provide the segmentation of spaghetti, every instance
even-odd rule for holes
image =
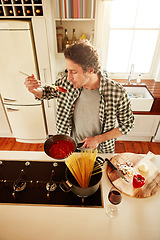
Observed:
[[[90,179],[93,171],[94,169],[97,153],[97,150],[94,151],[94,152],[91,150],[87,150],[83,151],[79,154],[73,154],[70,156],[68,158],[65,162],[68,168],[78,183],[82,188],[85,188],[89,186]]]

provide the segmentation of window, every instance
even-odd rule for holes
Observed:
[[[106,33],[103,41],[103,45],[105,49],[106,56],[103,58],[104,62],[104,68],[113,76],[121,76],[126,77],[130,69],[132,64],[134,64],[134,73],[143,73],[145,77],[154,78],[155,73],[158,67],[158,61],[160,61],[160,51],[158,55],[158,53],[160,46],[160,0],[115,0],[109,3],[107,2],[104,3],[104,22],[108,22],[107,27],[103,29]],[[105,14],[105,10],[108,14]]]

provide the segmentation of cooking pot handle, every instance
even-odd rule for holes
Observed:
[[[99,156],[97,158],[96,156],[96,161],[101,165],[99,166],[103,166],[103,165],[106,161],[106,160]]]
[[[84,143],[81,143],[81,142],[77,144],[76,148],[81,148],[82,147]]]
[[[72,187],[72,183],[71,185],[68,181],[61,181],[59,184],[60,188],[65,192],[67,192],[71,191]]]

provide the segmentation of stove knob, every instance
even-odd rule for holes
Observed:
[[[28,166],[26,167],[30,166],[30,162],[28,160],[26,163],[25,161],[25,166]]]
[[[48,191],[47,195],[47,199],[50,200],[50,196]]]
[[[39,181],[37,179],[36,184],[36,186],[39,187]]]
[[[56,163],[55,161],[53,164],[53,167],[57,167],[58,165],[57,161]]]
[[[14,191],[12,194],[12,195],[14,199],[16,199],[16,195]]]
[[[30,180],[31,187],[34,187],[33,182],[33,180]]]

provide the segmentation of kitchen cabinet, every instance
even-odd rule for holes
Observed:
[[[65,0],[62,5],[57,2],[59,1],[54,1],[52,4],[53,13],[55,42],[57,42],[56,35],[56,28],[61,26],[62,30],[62,34],[64,38],[64,34],[66,28],[67,29],[68,37],[71,43],[73,31],[74,28],[75,30],[76,38],[79,39],[84,34],[85,34],[87,39],[90,39],[91,36],[94,31],[96,6],[96,1],[92,0],[87,2],[89,3],[86,6],[85,1],[76,1],[71,4],[67,3],[67,6],[65,2]],[[55,49],[56,55],[57,53],[63,57],[63,53],[58,53],[57,43]],[[66,9],[65,14],[63,11],[64,6]]]
[[[154,136],[159,123],[160,117],[160,115],[140,115],[136,114],[138,115],[134,115],[135,119],[135,125],[133,129],[126,135],[124,135],[118,138],[117,140],[132,141],[151,141],[153,136]]]
[[[33,18],[32,21],[33,30],[35,45],[37,58],[39,74],[41,81],[51,84],[55,82],[56,76],[56,70],[57,68],[54,56],[55,55],[54,51],[55,45],[54,39],[52,37],[53,27],[50,20],[51,18],[51,14],[49,6],[50,6],[48,1],[48,8],[46,8],[47,16],[48,16],[46,19],[42,17],[38,18]],[[44,110],[47,129],[47,134],[50,135],[56,134],[56,102],[55,98],[50,100],[43,100]],[[48,33],[49,31],[50,35],[48,37]]]

